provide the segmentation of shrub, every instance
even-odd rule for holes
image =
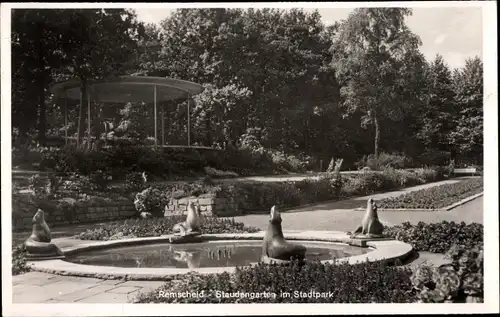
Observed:
[[[415,225],[405,222],[400,225],[385,228],[384,233],[389,237],[411,244],[416,251],[427,251],[435,253],[445,253],[454,245],[477,245],[483,243],[483,225],[478,223],[466,224],[463,222],[459,223],[444,221],[441,222],[428,224],[421,222]]]
[[[185,221],[186,216],[169,216],[171,217],[142,219],[130,219],[108,223],[104,226],[97,228],[87,230],[74,237],[83,240],[110,240],[128,237],[151,237],[172,234],[172,229],[175,224]],[[243,223],[237,222],[233,219],[228,219],[212,217],[204,217],[201,226],[201,232],[208,233],[231,233],[256,232],[260,229],[250,227],[246,227]]]
[[[150,187],[136,194],[134,202],[136,209],[139,213],[144,212],[149,212],[154,215],[163,216],[164,207],[170,202],[171,199],[179,199],[184,197],[199,196],[203,194],[216,193],[221,192],[221,187],[216,185],[211,184],[199,181],[198,182],[188,183],[183,183],[167,184]]]
[[[413,172],[417,178],[421,179],[424,183],[431,182],[435,182],[444,179],[444,174],[440,172],[437,168],[433,168],[426,167],[422,168],[414,169]]]
[[[342,264],[324,264],[317,262],[311,262],[302,266],[295,264],[288,266],[258,264],[250,267],[238,268],[234,274],[225,273],[206,275],[191,274],[181,277],[182,281],[174,286],[167,284],[152,292],[139,295],[135,302],[142,303],[159,303],[163,302],[180,303],[345,303],[406,303],[415,301],[415,297],[410,280],[411,270],[402,268],[391,267],[378,263],[365,263],[356,265]],[[203,292],[205,296],[198,298],[194,297],[178,298],[159,296],[160,291],[169,292]],[[277,296],[261,296],[253,298],[245,297],[241,298],[218,296],[222,291],[228,294],[234,293],[253,294],[258,293],[274,294]],[[312,291],[319,295],[317,297],[303,296]],[[290,297],[280,295],[286,292],[290,293]]]
[[[382,175],[385,180],[384,180],[383,184],[383,188],[389,189],[396,188],[406,187],[419,185],[427,182],[427,180],[419,177],[417,173],[412,172],[404,170],[397,170],[391,167],[386,167],[381,170],[383,171]]]
[[[460,303],[466,302],[473,298],[473,302],[482,302],[484,295],[484,272],[483,245],[454,245],[447,253],[447,258],[451,260],[450,264],[443,265],[439,267],[431,267],[423,265],[416,268],[411,277],[412,284],[417,291],[418,289],[417,297],[420,302],[429,303],[451,302]]]
[[[431,166],[445,166],[449,160],[451,153],[446,151],[432,150],[428,150],[417,156],[414,161],[417,162],[421,166],[426,166],[424,165]]]
[[[356,164],[359,168],[368,167],[372,170],[378,170],[382,168],[388,167],[398,169],[408,168],[413,166],[412,159],[408,157],[403,154],[391,153],[393,154],[385,153],[381,153],[377,158],[372,154],[365,156],[359,161]]]
[[[229,171],[224,171],[220,170],[207,166],[204,168],[204,172],[209,176],[215,178],[225,178],[238,177],[239,175],[237,173]]]
[[[141,172],[131,172],[126,174],[125,181],[125,185],[127,189],[128,190],[133,191],[142,190],[144,187],[147,181],[147,175],[145,172],[139,173]]]
[[[379,208],[396,209],[400,208],[419,209],[437,209],[445,207],[471,196],[479,193],[483,191],[483,178],[478,179],[469,179],[456,183],[440,185],[431,188],[414,191],[395,197],[386,198],[379,201]]]
[[[367,171],[357,175],[351,175],[345,178],[343,191],[346,196],[359,195],[366,195],[380,191],[397,189],[402,187],[423,184],[424,180],[419,179],[415,174],[407,171],[396,170],[389,168],[381,172],[377,171]]]
[[[31,271],[31,267],[27,264],[26,255],[27,251],[25,249],[23,244],[18,244],[20,245],[13,245],[12,248],[12,275],[18,275],[26,273],[30,271]]]
[[[98,171],[91,172],[90,175],[90,181],[93,185],[94,189],[98,191],[105,191],[107,188],[109,183],[112,179],[112,176],[102,170],[96,170]]]

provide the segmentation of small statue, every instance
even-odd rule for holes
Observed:
[[[200,217],[200,211],[199,206],[195,205],[192,201],[189,201],[187,209],[187,218],[184,222],[174,225],[173,229],[174,235],[180,236],[193,235],[197,235],[201,234],[200,231],[201,222]]]
[[[44,218],[44,214],[43,210],[39,209],[32,219],[33,227],[32,233],[30,236],[24,243],[25,247],[28,252],[28,256],[34,259],[41,257],[47,258],[48,257],[62,257],[64,256],[62,252],[55,244],[51,243],[51,233],[49,228]]]
[[[270,260],[279,260],[274,262],[290,261],[291,259],[304,260],[306,252],[306,247],[302,245],[289,243],[284,238],[281,224],[282,220],[279,212],[275,206],[272,206],[270,213],[270,219],[268,227],[263,240],[262,255],[263,261],[266,262]]]
[[[382,237],[382,233],[384,229],[384,227],[380,221],[378,217],[377,209],[378,209],[377,205],[373,198],[369,198],[367,202],[367,206],[365,215],[362,221],[362,225],[357,228],[351,235],[351,237],[358,237],[378,238]]]

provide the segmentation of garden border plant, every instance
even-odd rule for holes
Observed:
[[[449,184],[445,184],[421,190],[409,192],[396,197],[391,197],[382,199],[377,202],[379,210],[387,210],[418,211],[422,210],[437,211],[444,211],[449,210],[457,206],[473,199],[481,195],[483,191],[484,183],[482,176],[481,178],[476,178],[463,180],[457,183]]]
[[[103,241],[130,238],[149,237],[158,237],[164,235],[173,234],[172,228],[176,224],[185,221],[186,215],[177,215],[162,218],[134,219],[130,219],[108,223],[104,226],[87,230],[73,237],[82,240],[99,240]],[[260,231],[260,229],[252,227],[246,227],[243,223],[235,221],[234,218],[228,219],[213,217],[204,217],[200,231],[210,233],[251,233]]]

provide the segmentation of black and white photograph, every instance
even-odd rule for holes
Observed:
[[[1,3],[2,290],[3,316],[233,315],[499,313],[497,5],[496,1],[402,2],[134,3]]]

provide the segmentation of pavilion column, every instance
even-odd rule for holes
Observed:
[[[190,126],[190,95],[188,91],[187,109],[187,145],[190,146],[191,144]]]
[[[165,110],[164,112],[165,105],[166,104],[162,103],[161,110],[161,117],[162,133],[162,146],[166,145],[165,144],[165,129],[164,124]]]
[[[157,127],[157,87],[158,86],[154,85],[154,134],[155,142],[155,146],[156,148],[158,144]]]

